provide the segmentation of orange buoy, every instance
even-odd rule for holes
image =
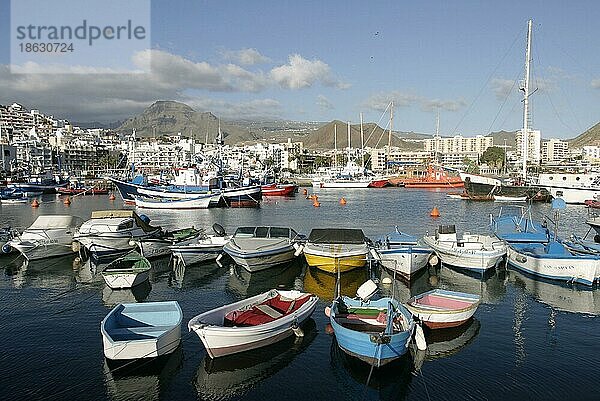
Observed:
[[[320,207],[320,203],[315,199],[313,202],[313,206],[316,207]]]
[[[70,197],[68,195],[63,202],[66,205],[70,205],[71,203]]]
[[[109,197],[110,202],[111,201],[114,201],[116,198],[114,194],[115,193],[111,193]]]
[[[347,201],[346,200],[343,196],[340,200],[340,205],[346,205]]]
[[[437,207],[434,206],[431,212],[430,211],[430,216],[433,217],[440,217],[440,213]]]
[[[303,194],[306,195],[308,194],[308,192],[306,188],[303,189]]]
[[[31,207],[35,208],[39,207],[39,203],[37,199],[34,198],[31,204]]]

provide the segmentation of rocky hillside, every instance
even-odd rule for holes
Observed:
[[[493,132],[485,136],[490,136],[494,138],[494,146],[504,146],[506,140],[506,145],[514,149],[516,145],[516,135],[517,131],[500,131],[496,132]]]
[[[600,146],[600,122],[599,122],[580,135],[573,139],[569,140],[569,148],[573,149],[577,148],[581,148],[584,146]]]
[[[193,136],[199,141],[205,141],[208,132],[209,142],[214,142],[218,129],[218,119],[211,112],[198,112],[185,104],[173,101],[156,101],[140,114],[125,121],[116,131],[130,133],[136,128],[136,134],[140,137],[170,135],[178,132],[187,137]],[[225,143],[230,144],[259,139],[259,136],[236,125],[221,121],[221,129],[224,134]]]

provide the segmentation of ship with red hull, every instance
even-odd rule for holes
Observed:
[[[464,187],[464,183],[460,177],[450,175],[442,169],[436,168],[434,166],[430,165],[427,170],[426,175],[422,177],[405,179],[403,182],[405,188],[459,188]]]

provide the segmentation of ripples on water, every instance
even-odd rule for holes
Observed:
[[[307,268],[302,261],[250,275],[239,267],[206,264],[172,269],[168,259],[154,261],[150,282],[132,290],[110,290],[105,286],[96,266],[80,262],[71,256],[28,263],[11,255],[0,257],[3,274],[0,284],[0,343],[0,387],[3,399],[73,399],[152,400],[156,399],[263,400],[282,398],[287,400],[328,399],[451,399],[597,399],[595,380],[600,364],[598,356],[600,292],[562,286],[535,280],[516,271],[500,269],[484,279],[468,276],[445,267],[429,269],[409,286],[397,280],[381,289],[384,294],[394,294],[401,300],[435,287],[482,294],[482,302],[472,322],[459,328],[427,333],[430,349],[402,359],[380,371],[374,371],[367,385],[370,369],[345,355],[326,332],[327,319],[322,312],[333,296],[335,277]],[[123,366],[104,360],[99,325],[112,306],[121,302],[178,300],[184,313],[184,323],[200,312],[274,288],[301,288],[319,295],[320,302],[301,339],[290,338],[271,347],[215,360],[208,358],[198,338],[183,331],[181,348],[167,358]],[[313,227],[357,227],[372,237],[391,231],[394,225],[407,232],[420,236],[434,231],[438,224],[456,224],[457,231],[487,232],[490,212],[499,205],[447,199],[445,192],[396,189],[375,190],[319,190],[320,209],[299,195],[291,199],[266,199],[260,209],[215,209],[181,212],[145,211],[154,222],[169,228],[190,226],[209,228],[216,221],[231,232],[239,225],[288,225],[307,235]],[[44,196],[39,210],[25,205],[0,206],[0,224],[26,229],[39,214],[72,214],[88,219],[91,211],[121,207],[105,197],[76,197],[69,208],[52,196]],[[561,235],[585,234],[586,209],[571,205],[562,215]],[[366,269],[342,275],[344,293],[351,295],[369,275]],[[442,217],[433,220],[428,214],[433,206],[438,206]],[[549,213],[549,205],[534,205],[534,212]],[[343,195],[349,202],[343,207],[338,202]],[[373,271],[380,277],[391,275],[384,271]]]

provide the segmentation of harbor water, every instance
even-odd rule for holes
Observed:
[[[302,261],[252,274],[227,263],[222,267],[212,263],[173,267],[169,258],[154,260],[149,283],[130,290],[109,290],[96,267],[73,256],[28,262],[13,254],[0,256],[2,271],[0,283],[0,387],[2,400],[78,399],[103,400],[365,400],[597,400],[596,378],[600,367],[600,290],[561,285],[537,280],[502,265],[485,277],[469,276],[444,266],[430,268],[409,285],[397,280],[381,289],[384,294],[393,292],[402,301],[434,287],[480,294],[483,299],[473,321],[461,327],[426,333],[429,348],[425,353],[414,353],[382,369],[373,371],[342,353],[327,329],[328,320],[322,311],[332,300],[335,283],[333,276],[309,269]],[[362,228],[371,239],[390,231],[397,225],[403,231],[419,236],[434,232],[439,224],[456,224],[457,232],[488,233],[490,213],[498,212],[499,204],[448,199],[444,191],[391,188],[384,189],[318,190],[320,207],[315,207],[299,193],[293,198],[268,198],[256,209],[215,209],[184,211],[142,211],[152,219],[152,223],[166,228],[201,227],[209,230],[213,223],[219,223],[229,232],[242,225],[267,225],[288,226],[306,234],[318,227]],[[187,320],[209,309],[263,292],[271,288],[307,290],[321,297],[317,309],[304,329],[304,337],[292,337],[267,348],[211,360],[196,335],[187,331]],[[116,303],[177,300],[184,313],[181,348],[165,359],[117,366],[104,359],[100,327],[100,322]],[[7,225],[23,230],[42,214],[72,214],[87,220],[93,210],[123,208],[119,200],[110,202],[107,196],[74,197],[68,207],[55,195],[44,195],[36,210],[28,205],[0,205],[0,228]],[[561,213],[559,235],[585,234],[587,211],[583,206],[569,206]],[[392,277],[388,272],[375,268],[346,273],[342,277],[343,292],[351,296],[370,275]],[[532,212],[552,214],[548,204],[535,204]],[[436,205],[442,216],[433,219],[428,213]],[[348,202],[343,206],[339,202],[342,195]]]

